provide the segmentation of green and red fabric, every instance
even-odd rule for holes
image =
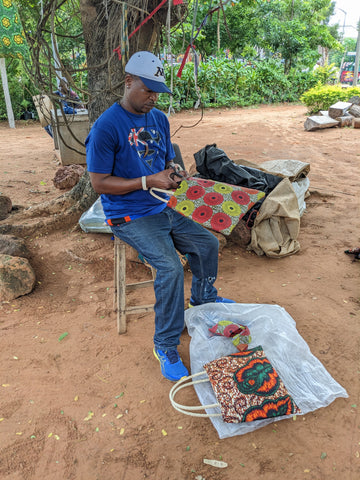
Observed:
[[[248,349],[248,345],[251,341],[250,331],[248,327],[238,324],[234,324],[233,322],[226,320],[220,320],[217,324],[210,328],[209,327],[209,332],[217,336],[223,336],[231,338],[232,342],[237,348],[240,352]]]
[[[12,0],[0,0],[0,57],[9,57],[23,59],[29,55],[28,48],[24,32],[16,6]]]
[[[258,346],[249,350],[232,354],[215,360],[204,365],[204,369],[208,375],[216,397],[220,405],[223,420],[227,423],[236,423],[249,422],[263,419],[298,414],[302,412],[287,390],[282,380],[265,355],[262,347]]]
[[[169,201],[168,205],[183,215],[186,216],[208,228],[229,236],[232,230],[252,206],[265,196],[265,193],[261,191],[201,178],[191,177],[182,182]]]

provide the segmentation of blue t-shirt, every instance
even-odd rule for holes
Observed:
[[[87,166],[89,172],[107,174],[130,179],[149,175],[165,170],[165,163],[173,159],[175,155],[170,139],[170,131],[168,119],[164,113],[154,108],[147,114],[133,114],[123,109],[117,102],[110,107],[95,122],[85,142]],[[101,196],[104,212],[107,219],[125,217],[136,218],[159,213],[166,207],[165,203],[153,197],[149,192],[141,189],[122,195],[114,195],[102,194]]]

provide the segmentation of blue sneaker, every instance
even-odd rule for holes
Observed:
[[[230,299],[218,296],[217,297],[215,303],[236,303],[235,301]]]
[[[161,372],[164,377],[171,381],[177,381],[184,377],[189,375],[188,371],[185,366],[184,366],[176,348],[164,351],[154,347],[153,352],[155,357],[159,360],[161,368]]]
[[[236,302],[230,299],[225,298],[223,297],[217,296],[215,302],[216,303],[236,303]],[[190,298],[189,308],[196,306],[192,298]]]

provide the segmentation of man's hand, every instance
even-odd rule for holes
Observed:
[[[172,168],[168,169],[164,170],[155,174],[147,176],[146,179],[148,188],[158,188],[167,190],[168,189],[176,189],[183,178],[187,178],[187,172],[183,170],[178,173]]]

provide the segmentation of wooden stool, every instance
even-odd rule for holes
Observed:
[[[117,313],[117,325],[118,333],[121,334],[125,333],[127,329],[126,320],[127,314],[136,314],[151,312],[154,308],[153,304],[149,305],[139,305],[126,307],[126,294],[127,292],[150,286],[153,286],[156,273],[155,269],[151,268],[153,279],[141,282],[126,284],[126,243],[117,237],[115,235],[114,248],[114,309]]]

